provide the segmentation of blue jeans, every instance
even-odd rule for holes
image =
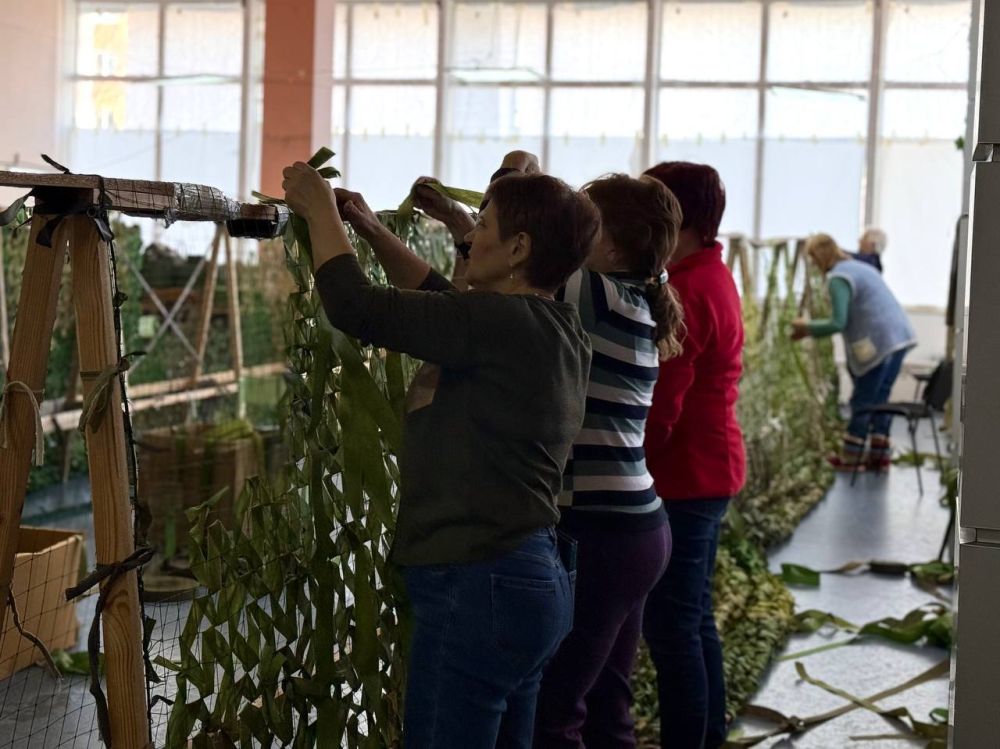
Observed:
[[[870,421],[873,434],[888,436],[892,417],[884,414],[874,415],[858,414],[858,410],[867,407],[884,404],[888,401],[894,384],[899,375],[902,363],[907,353],[905,349],[888,356],[881,364],[862,376],[853,378],[854,387],[850,401],[851,418],[847,428],[848,434],[863,441],[867,435]]]
[[[721,645],[712,608],[712,582],[721,523],[729,502],[729,498],[665,501],[673,538],[672,554],[665,573],[649,595],[644,611],[643,632],[656,668],[661,725],[661,745],[666,749],[717,749],[726,740],[725,691]]]
[[[405,567],[403,573],[412,608],[413,628],[404,713],[404,749],[491,749],[495,747],[531,749],[536,703],[543,668],[572,627],[573,608],[572,580],[560,560],[554,529],[545,529],[532,534],[514,551],[486,562]]]

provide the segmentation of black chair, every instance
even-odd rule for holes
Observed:
[[[880,415],[899,416],[907,419],[909,433],[914,456],[920,494],[923,495],[923,488],[919,454],[917,450],[916,433],[920,421],[926,419],[930,421],[936,456],[939,470],[944,471],[944,463],[941,451],[935,414],[943,411],[952,391],[953,362],[948,359],[938,364],[936,368],[924,378],[925,384],[921,399],[912,401],[891,402],[861,409],[856,413],[873,416]],[[852,473],[851,486],[855,483],[860,465],[860,459]],[[870,419],[867,443],[872,427],[872,420]]]

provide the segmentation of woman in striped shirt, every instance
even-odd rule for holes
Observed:
[[[601,211],[602,234],[584,266],[556,296],[577,306],[593,349],[583,428],[574,443],[564,474],[560,529],[577,540],[577,572],[574,628],[544,672],[536,717],[535,749],[570,747],[635,747],[630,678],[641,632],[641,620],[646,597],[666,568],[672,544],[666,515],[645,463],[643,436],[661,361],[680,353],[681,308],[663,272],[675,248],[682,217],[678,201],[662,183],[647,177],[636,179],[612,174],[583,188]]]

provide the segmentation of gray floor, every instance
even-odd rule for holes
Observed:
[[[909,562],[927,561],[936,556],[947,521],[947,512],[936,501],[940,493],[937,471],[925,470],[925,495],[919,496],[914,468],[894,466],[888,476],[861,476],[853,489],[847,477],[840,477],[825,500],[807,517],[789,542],[771,553],[772,568],[778,572],[781,562],[794,562],[818,569],[836,567],[850,560],[888,559]],[[99,746],[91,698],[84,678],[72,677],[57,683],[39,668],[30,668],[0,683],[0,749],[78,748]],[[855,645],[802,659],[812,675],[863,697],[909,679],[947,656],[942,650],[890,646],[881,642]],[[831,612],[858,624],[889,615],[899,616],[932,599],[906,580],[865,575],[857,577],[824,576],[820,589],[796,589],[797,609],[815,608]],[[856,746],[868,749],[897,749],[923,744],[899,740],[854,742],[852,736],[894,733],[892,727],[875,715],[860,709],[791,740],[772,740],[759,746],[827,749]],[[88,561],[92,566],[94,557],[88,486],[83,480],[31,496],[25,508],[25,523],[86,531]],[[776,663],[754,701],[790,715],[809,716],[841,705],[844,701],[799,680],[792,662]],[[921,686],[882,703],[889,707],[904,705],[920,720],[932,709],[948,705],[948,681],[943,679]],[[175,604],[149,607],[149,613],[159,621],[154,637],[154,653],[170,657],[186,615],[184,608]],[[785,653],[798,652],[830,641],[828,635],[793,636]],[[92,595],[77,606],[82,648],[92,614],[94,602]],[[154,710],[156,737],[161,745],[169,708],[161,703]],[[752,736],[766,726],[743,722],[737,728]],[[921,433],[921,449],[931,449],[930,432]]]
[[[878,559],[912,563],[928,561],[937,557],[949,516],[937,500],[942,493],[937,470],[923,469],[925,493],[920,496],[914,468],[894,466],[887,476],[861,475],[853,488],[848,476],[840,476],[829,494],[802,523],[788,542],[770,553],[771,568],[778,573],[781,563],[799,563],[815,569],[833,569],[849,561]],[[897,646],[879,640],[801,658],[810,675],[863,698],[909,680],[948,656],[942,649]],[[823,575],[820,588],[795,588],[796,610],[821,609],[860,625],[887,616],[900,616],[934,599],[906,579],[868,575],[854,576]],[[869,749],[894,749],[923,746],[926,742],[895,740],[855,742],[850,737],[897,733],[887,721],[865,710],[857,710],[794,738],[761,743],[760,747],[795,747],[799,749],[834,749],[853,746]],[[799,679],[792,660],[775,664],[754,701],[790,716],[808,717],[841,706],[845,701]],[[918,720],[927,720],[930,709],[948,706],[949,682],[943,677],[881,702],[882,707],[906,706]],[[845,637],[843,633],[792,636],[784,654],[796,653]],[[737,727],[748,735],[759,734],[766,724],[745,721]],[[920,450],[933,450],[929,430],[920,432]]]
[[[71,675],[57,681],[41,668],[28,668],[0,682],[0,749],[81,749],[104,746],[99,739],[93,699],[88,691],[88,679]],[[95,555],[93,525],[88,480],[74,479],[63,486],[58,486],[32,494],[25,503],[22,524],[84,531],[88,568],[93,569]],[[151,657],[175,658],[177,641],[185,621],[189,604],[185,603],[146,604],[146,613],[158,622],[151,643]],[[93,619],[96,602],[95,590],[78,602],[76,612],[80,626],[77,650],[84,652],[90,624]],[[156,747],[164,744],[169,706],[158,702],[151,711]],[[172,697],[176,689],[164,669],[156,667],[164,681],[152,688],[151,694]]]

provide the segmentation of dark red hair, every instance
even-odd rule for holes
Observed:
[[[715,244],[719,227],[726,203],[725,188],[717,171],[709,165],[677,161],[660,163],[644,172],[662,182],[676,197],[680,203],[683,214],[682,230],[690,228],[696,232],[703,246],[707,247]]]

